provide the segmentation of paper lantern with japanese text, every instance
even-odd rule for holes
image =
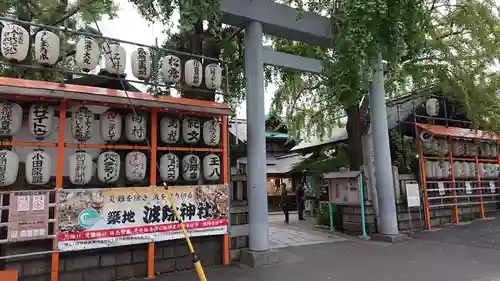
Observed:
[[[184,180],[189,181],[196,181],[199,179],[200,175],[200,161],[199,157],[193,154],[188,154],[183,157],[182,164],[183,176]]]
[[[21,26],[13,24],[7,24],[2,28],[0,40],[1,52],[4,57],[9,60],[20,62],[26,59],[28,52],[30,44],[30,36],[27,30]]]
[[[22,108],[19,104],[9,102],[0,103],[0,136],[12,136],[16,134],[21,129],[23,113]]]
[[[196,118],[190,117],[185,117],[183,120],[182,133],[184,142],[190,144],[196,143],[199,142],[201,135],[201,127],[200,120]]]
[[[26,180],[28,184],[33,185],[42,185],[46,184],[50,181],[51,163],[51,158],[49,154],[43,151],[39,150],[37,151],[32,151],[27,155],[25,164],[26,166]]]
[[[176,56],[171,55],[167,55],[162,59],[160,72],[161,72],[166,84],[178,84],[181,78],[181,60]]]
[[[126,63],[127,61],[125,49],[121,46],[117,44],[111,44],[103,43],[103,54],[105,61],[104,70],[112,74],[125,74]]]
[[[60,52],[60,40],[58,36],[54,33],[46,30],[42,30],[36,34],[35,38],[34,47],[34,55],[37,62],[44,65],[54,65],[58,61]]]
[[[16,153],[9,150],[0,150],[0,187],[5,187],[11,185],[15,183],[18,175],[19,163],[19,157]]]
[[[127,153],[125,159],[126,170],[125,172],[126,178],[130,181],[141,181],[145,179],[147,166],[147,159],[146,155],[142,152],[138,151],[132,151]]]
[[[217,64],[210,64],[205,67],[205,84],[207,88],[207,89],[216,90],[220,88],[221,87],[222,79],[222,68]]]
[[[184,75],[185,81],[185,82],[188,86],[195,87],[199,87],[201,84],[203,77],[203,71],[202,69],[203,67],[200,61],[193,59],[189,60],[185,63]]]
[[[150,77],[151,73],[152,62],[151,61],[151,55],[149,51],[143,48],[139,48],[132,52],[131,57],[131,62],[132,74],[137,78],[140,80],[146,80]]]
[[[439,102],[437,99],[433,98],[427,100],[425,105],[427,114],[432,117],[437,116],[439,113],[440,108],[439,106]]]
[[[42,139],[50,136],[53,130],[54,118],[54,108],[46,103],[36,103],[31,106],[29,110],[29,119],[28,121],[29,131],[31,135],[38,139]]]
[[[76,65],[84,72],[89,72],[97,67],[100,55],[100,50],[99,46],[96,41],[90,38],[85,37],[80,39],[79,39],[76,45],[75,60]]]
[[[81,151],[75,153],[70,156],[69,171],[69,179],[72,184],[77,185],[86,185],[91,181],[94,171],[93,162],[93,158],[91,154]]]
[[[84,142],[90,139],[92,135],[93,127],[94,114],[86,107],[80,107],[72,113],[71,124],[71,133],[73,137],[80,142]]]
[[[126,129],[125,135],[128,140],[132,142],[140,142],[145,140],[146,138],[146,117],[143,115],[136,115],[132,113],[126,116],[125,125],[126,125],[125,129]]]
[[[102,139],[106,142],[114,142],[119,140],[121,136],[122,130],[122,118],[120,114],[111,110],[103,112],[100,116],[100,134]]]
[[[172,182],[178,181],[180,165],[179,160],[179,159],[175,154],[171,153],[168,153],[161,156],[160,161],[160,176],[163,181]]]
[[[180,120],[176,118],[173,118],[165,117],[161,119],[160,124],[160,138],[162,142],[170,144],[178,142],[180,137]]]
[[[219,122],[216,120],[209,120],[204,122],[203,127],[203,136],[204,142],[206,145],[213,146],[218,145],[220,141],[220,135],[221,131]]]
[[[100,154],[98,158],[97,165],[97,169],[98,179],[102,182],[108,184],[116,182],[118,179],[121,166],[120,159],[120,155],[113,151],[107,151]]]
[[[219,156],[215,154],[209,154],[204,157],[203,162],[203,172],[205,180],[213,181],[215,180],[219,180],[221,172],[221,165]]]

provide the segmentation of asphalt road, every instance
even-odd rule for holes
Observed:
[[[410,240],[395,244],[390,244],[371,241],[361,241],[353,238],[346,241],[339,241],[330,243],[293,247],[280,250],[281,264],[268,267],[252,269],[236,265],[222,267],[206,268],[206,274],[209,281],[273,281],[277,280],[298,281],[340,280],[345,281],[388,281],[397,280],[420,281],[424,280],[455,281],[500,281],[500,219],[478,221],[465,225],[450,226],[438,231],[417,234]],[[195,272],[181,272],[172,274],[159,276],[156,280],[163,281],[193,281],[197,280]]]

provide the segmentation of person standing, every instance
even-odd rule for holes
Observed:
[[[298,219],[301,220],[305,220],[304,215],[304,200],[305,192],[303,184],[299,184],[296,191],[296,198],[298,214]]]
[[[289,207],[287,202],[286,201],[287,196],[288,194],[285,183],[282,183],[281,186],[281,201],[282,209],[284,213],[285,219],[284,223],[287,224],[289,224]]]

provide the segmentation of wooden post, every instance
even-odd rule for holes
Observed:
[[[158,115],[158,109],[151,109],[151,130],[150,137],[151,143],[150,141],[151,146],[150,157],[150,186],[156,186],[157,180],[157,137]],[[155,246],[154,241],[150,241],[148,245],[148,257],[147,278],[154,278],[155,254]]]
[[[63,189],[64,160],[65,144],[66,118],[66,100],[62,99],[59,105],[59,127],[58,131],[57,154],[56,179],[56,189]],[[53,248],[51,270],[51,281],[58,281],[59,265],[59,252],[57,252],[57,237],[53,242]],[[54,229],[54,231],[57,236],[57,229]],[[55,217],[57,220],[57,214],[55,213]]]
[[[229,185],[228,186],[229,178],[229,172],[228,165],[229,167],[228,158],[228,117],[223,115],[222,120],[222,158],[223,160],[222,165],[223,169],[222,174],[223,178],[223,182],[227,187],[229,189]],[[229,234],[224,234],[223,239],[223,264],[226,265],[230,264]],[[229,202],[228,203],[228,219],[229,221],[230,206]],[[228,189],[228,201],[229,201],[231,200],[229,195],[229,191]],[[228,222],[228,229],[230,226],[230,222]]]

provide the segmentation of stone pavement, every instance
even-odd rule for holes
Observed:
[[[412,239],[400,243],[392,244],[370,241],[363,241],[353,238],[349,238],[333,243],[316,244],[279,249],[281,259],[279,264],[267,267],[253,269],[235,265],[223,267],[205,268],[208,281],[274,281],[278,280],[299,281],[339,280],[344,281],[420,281],[424,280],[455,281],[500,281],[500,219],[492,221],[477,221],[467,225],[451,226],[439,231],[417,234]],[[194,281],[198,278],[194,272],[182,272],[157,277],[157,281]]]
[[[313,226],[314,222],[314,218],[308,218],[304,221],[299,221],[296,213],[290,215],[290,224],[284,224],[284,216],[281,214],[277,214],[269,215],[269,239],[271,248],[276,249],[296,246],[316,244],[340,241],[344,241],[346,238],[339,235],[329,233],[327,230],[314,228]]]

